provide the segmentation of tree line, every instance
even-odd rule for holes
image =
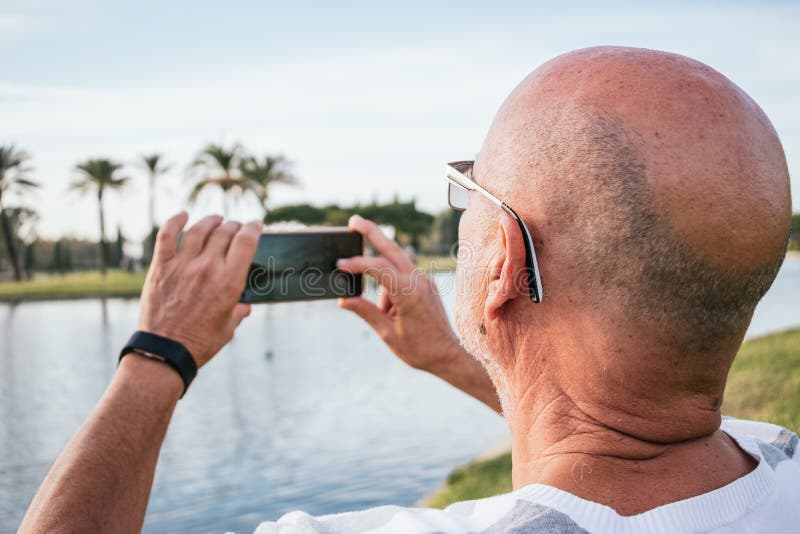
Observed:
[[[229,199],[251,194],[259,201],[266,213],[269,189],[275,183],[295,185],[299,182],[291,171],[291,162],[280,155],[269,155],[259,158],[246,152],[240,143],[235,143],[229,147],[210,143],[200,151],[190,165],[189,173],[195,183],[187,201],[194,202],[202,191],[213,188],[223,191],[225,217],[229,214]],[[35,262],[36,247],[30,245],[38,215],[32,207],[23,205],[7,206],[9,194],[23,201],[42,185],[32,178],[31,156],[25,151],[13,145],[0,146],[0,229],[2,233],[3,255],[10,265],[15,280],[22,280],[24,267]],[[107,194],[123,190],[130,180],[123,165],[113,159],[97,158],[78,162],[74,168],[76,177],[68,189],[97,199],[99,238],[97,244],[99,269],[102,275],[117,259],[106,240],[106,216],[103,200]],[[142,155],[137,164],[147,172],[149,183],[149,219],[151,231],[148,240],[152,243],[157,227],[155,216],[157,180],[171,168],[160,153]],[[67,240],[70,250],[75,245],[82,250],[79,240]],[[58,247],[54,244],[52,254],[56,257]]]
[[[417,209],[414,200],[403,202],[397,199],[383,205],[376,202],[348,206],[298,204],[269,209],[270,188],[276,184],[295,186],[301,182],[292,171],[292,162],[281,155],[254,156],[246,151],[240,143],[229,146],[209,144],[201,149],[189,166],[188,172],[193,184],[187,200],[192,204],[204,190],[216,189],[222,192],[224,217],[228,218],[232,202],[247,196],[255,198],[263,209],[265,223],[295,221],[310,225],[345,225],[350,215],[356,213],[395,228],[398,240],[419,250],[440,254],[447,253],[456,239],[459,213],[448,210],[435,216]],[[20,202],[32,197],[41,184],[32,177],[31,154],[13,145],[0,146],[0,228],[2,232],[0,264],[7,262],[15,280],[19,280],[35,271],[63,272],[97,267],[104,276],[107,268],[121,265],[124,239],[118,227],[116,242],[108,243],[106,239],[107,222],[104,201],[107,195],[122,191],[130,182],[127,168],[119,162],[108,158],[90,159],[77,163],[73,169],[76,176],[67,190],[95,198],[97,203],[98,242],[67,238],[53,241],[38,239],[35,231],[38,215],[34,208],[24,204],[8,205],[9,194]],[[144,242],[145,260],[149,259],[158,227],[155,217],[158,182],[171,167],[161,153],[140,155],[136,165],[146,174],[148,181],[148,212],[150,232]]]
[[[305,203],[284,206],[276,208],[266,214],[265,219],[266,224],[284,221],[296,221],[309,225],[345,226],[351,214],[358,214],[379,224],[392,226],[395,230],[397,240],[414,248],[433,253],[445,253],[457,237],[457,227],[460,213],[448,209],[436,216],[418,209],[413,200],[404,202],[396,198],[392,202],[383,204],[374,202],[367,204],[357,204],[350,206],[340,206],[336,204],[317,206]]]

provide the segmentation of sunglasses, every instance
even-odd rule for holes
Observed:
[[[521,218],[514,210],[491,194],[472,179],[472,173],[474,161],[460,161],[447,164],[444,178],[448,181],[448,202],[452,209],[463,211],[468,208],[471,190],[479,192],[515,219],[524,237],[524,242],[526,253],[526,260],[527,282],[530,299],[535,303],[540,303],[543,295],[540,272],[535,252],[533,239],[527,227]]]

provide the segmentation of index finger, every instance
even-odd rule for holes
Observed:
[[[397,269],[404,272],[412,270],[415,268],[414,264],[405,254],[396,242],[386,236],[374,222],[363,218],[358,215],[353,215],[350,219],[348,225],[351,230],[355,230],[363,235],[383,257],[387,258]]]
[[[182,211],[167,220],[158,232],[155,242],[152,261],[155,263],[165,261],[173,257],[176,252],[178,239],[180,232],[185,225],[188,219],[188,215],[186,211]]]
[[[232,239],[225,258],[226,269],[230,272],[231,276],[244,279],[254,258],[263,225],[261,221],[257,220],[241,226]]]

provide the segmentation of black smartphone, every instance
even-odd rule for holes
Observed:
[[[247,303],[276,302],[357,296],[362,293],[363,275],[343,272],[336,268],[336,260],[363,254],[363,239],[361,234],[340,228],[334,228],[329,230],[289,232],[283,233],[265,233],[261,235],[255,256],[249,270],[247,283],[239,301]]]

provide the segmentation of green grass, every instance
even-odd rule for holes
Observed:
[[[494,458],[477,461],[455,469],[448,477],[446,486],[432,497],[426,506],[436,508],[443,508],[454,502],[481,498],[504,493],[511,491],[511,453],[504,453]]]
[[[454,257],[449,256],[424,255],[420,254],[416,256],[417,266],[429,273],[448,271],[454,271],[456,266],[456,261]]]
[[[72,273],[61,276],[55,275],[35,279],[29,281],[0,283],[0,301],[12,301],[101,297],[105,296],[132,297],[139,295],[145,278],[145,272],[130,273],[120,270],[109,270],[105,278],[95,271]]]
[[[744,344],[733,364],[726,389],[723,411],[726,415],[742,418],[766,421],[783,426],[795,432],[800,432],[800,329],[794,329],[748,341]]]
[[[725,394],[723,413],[734,417],[766,421],[780,425],[796,432],[800,431],[800,328],[747,341],[741,348],[732,366]],[[458,501],[487,497],[511,491],[511,453],[505,453],[493,458],[474,462],[455,469],[449,476],[445,487],[431,497],[426,506],[441,508]]]

